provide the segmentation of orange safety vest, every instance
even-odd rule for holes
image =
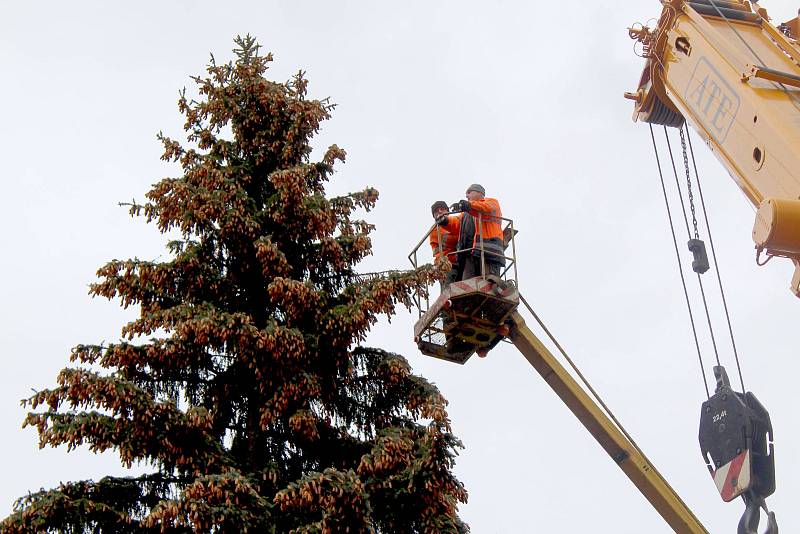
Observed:
[[[482,230],[482,237],[485,239],[496,238],[503,239],[502,224],[502,213],[498,201],[493,198],[484,198],[479,200],[469,201],[470,205],[469,214],[476,218],[475,229],[475,240],[474,245],[477,246],[477,239],[480,230]],[[477,220],[480,219],[480,224]]]
[[[435,260],[444,254],[451,264],[455,265],[457,261],[456,255],[454,253],[457,249],[460,227],[461,213],[448,217],[448,221],[446,225],[437,225],[431,232],[429,238],[430,243]]]
[[[482,242],[484,252],[488,254],[488,261],[505,264],[503,243],[502,214],[499,203],[495,198],[484,198],[479,200],[469,201],[470,208],[467,212],[474,218],[475,232],[472,242],[473,255],[480,255],[481,246]]]

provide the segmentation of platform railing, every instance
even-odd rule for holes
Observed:
[[[518,275],[516,255],[515,236],[517,232],[514,228],[513,220],[503,217],[491,217],[492,219],[501,221],[503,240],[503,248],[505,252],[510,248],[510,255],[503,255],[506,265],[501,271],[500,278],[507,281],[511,279],[518,288]],[[480,276],[485,280],[487,275],[485,271],[487,255],[495,257],[500,256],[493,252],[485,250],[483,239],[483,219],[488,217],[475,217],[478,228],[477,235],[481,237],[474,241],[475,245],[469,248],[459,249],[447,254],[448,258],[453,257],[456,261],[451,263],[457,268],[461,265],[459,272],[463,274],[463,265],[466,257],[471,257],[475,251],[480,251]],[[442,243],[443,234],[439,225],[434,223],[426,232],[409,254],[408,259],[415,269],[420,266],[420,249],[429,243],[429,239],[432,232],[437,231],[438,255],[443,254]],[[420,317],[430,308],[430,299],[429,292],[424,293],[417,291],[413,298]],[[447,216],[455,214],[460,212],[448,212]]]

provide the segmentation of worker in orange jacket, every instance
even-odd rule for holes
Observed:
[[[498,201],[493,198],[485,198],[485,188],[479,184],[471,184],[466,191],[466,200],[461,200],[450,207],[451,211],[463,212],[460,221],[460,232],[457,249],[462,251],[459,256],[459,261],[463,274],[460,279],[467,279],[483,275],[500,275],[502,268],[506,264],[503,242],[502,219],[502,212]]]
[[[431,207],[432,215],[437,223],[429,235],[429,240],[435,260],[441,257],[446,257],[451,264],[451,271],[442,285],[448,284],[456,280],[458,273],[457,269],[458,265],[458,259],[456,253],[460,230],[461,213],[451,216],[448,215],[449,211],[447,204],[441,200],[434,203]]]

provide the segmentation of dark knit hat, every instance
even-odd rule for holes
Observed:
[[[434,202],[431,207],[431,213],[434,214],[437,209],[442,208],[446,210],[450,210],[446,202],[440,200],[435,202]]]

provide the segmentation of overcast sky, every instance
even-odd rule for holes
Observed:
[[[0,376],[0,431],[2,435],[0,517],[10,512],[13,500],[26,492],[68,481],[124,473],[113,455],[96,456],[86,451],[38,450],[35,429],[20,430],[25,413],[18,400],[53,384],[73,345],[117,340],[121,326],[134,312],[86,295],[96,269],[111,258],[168,258],[156,228],[130,218],[116,203],[143,198],[150,185],[177,170],[161,162],[157,131],[180,137],[183,122],[176,111],[177,92],[203,71],[211,51],[219,59],[229,60],[235,34],[252,33],[276,58],[270,74],[281,82],[301,68],[307,71],[312,97],[330,97],[339,106],[315,143],[318,153],[334,141],[349,152],[329,188],[331,194],[375,186],[382,197],[370,219],[377,225],[374,256],[362,265],[364,271],[407,267],[407,255],[429,224],[432,200],[458,201],[468,183],[481,182],[520,230],[517,243],[521,289],[659,469],[711,532],[734,532],[744,505],[722,502],[700,456],[697,435],[700,405],[705,398],[646,125],[631,122],[632,105],[621,94],[635,89],[642,67],[625,27],[659,16],[659,2],[501,2],[311,2],[140,2],[135,9],[116,2],[5,2],[0,6],[3,124],[0,134],[3,193],[0,277],[0,338],[5,366]],[[670,529],[510,344],[462,367],[421,356],[412,342],[413,315],[404,311],[374,330],[370,343],[406,355],[416,371],[435,382],[449,400],[454,431],[465,443],[456,470],[471,496],[460,512],[475,533],[573,532],[668,533]],[[795,500],[800,493],[800,430],[797,426],[797,338],[800,303],[787,289],[793,268],[784,260],[756,268],[750,234],[754,211],[697,136],[693,137],[746,383],[771,412],[776,438],[778,490],[768,502],[777,513],[782,532],[800,532]],[[711,300],[722,361],[735,374],[717,296]],[[762,1],[781,22],[794,16],[796,4],[787,0]],[[714,358],[703,335],[707,370]],[[710,273],[705,284],[716,295]]]

